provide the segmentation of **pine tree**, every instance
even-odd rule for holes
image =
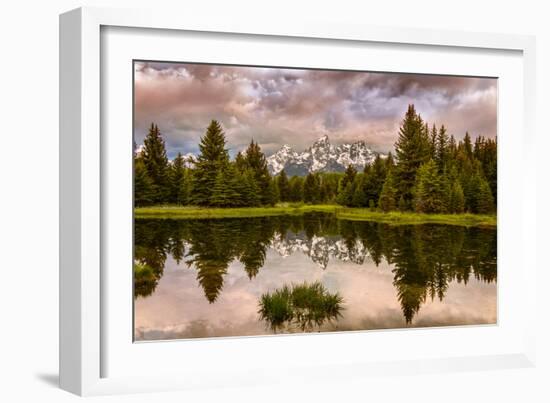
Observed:
[[[184,160],[181,154],[182,153],[178,153],[176,158],[172,162],[170,169],[170,186],[169,199],[170,203],[182,205],[187,203],[188,190],[187,186]]]
[[[228,189],[226,181],[227,177],[222,169],[217,172],[216,178],[209,201],[209,206],[220,207],[226,207],[230,205],[232,200],[228,193]]]
[[[283,168],[277,177],[277,185],[279,194],[279,198],[281,202],[286,202],[290,201],[290,188],[288,178],[284,169]]]
[[[193,173],[193,185],[192,202],[198,205],[205,206],[212,205],[211,200],[214,188],[220,172],[226,169],[229,162],[229,156],[225,147],[226,143],[225,139],[225,135],[218,121],[212,120],[207,129],[206,134],[202,137],[199,145],[200,153],[197,159]]]
[[[273,180],[269,175],[269,181],[267,190],[263,196],[262,200],[264,204],[269,206],[273,206],[277,203],[278,199],[278,192],[275,180]]]
[[[294,202],[298,202],[303,201],[303,178],[302,178],[298,176],[294,176],[289,180],[290,196],[290,201]]]
[[[259,206],[261,203],[259,194],[260,192],[253,173],[251,169],[245,169],[244,171],[236,176],[235,180],[237,184],[237,190],[240,196],[240,206],[252,207]]]
[[[449,203],[449,212],[452,213],[459,214],[464,212],[465,200],[463,190],[458,180],[454,180],[451,190],[450,198]]]
[[[141,157],[134,158],[134,200],[135,206],[144,206],[149,205],[153,203],[152,183],[147,173],[145,166]]]
[[[366,200],[365,205],[370,205],[370,200],[377,204],[385,181],[387,172],[386,163],[378,154],[372,164],[373,165],[366,165],[370,167],[365,172],[365,176],[363,184],[363,191],[364,191]]]
[[[352,183],[355,178],[357,171],[352,165],[349,165],[346,170],[340,184],[341,187],[344,188],[350,183]]]
[[[246,159],[241,151],[239,151],[236,156],[235,159],[236,168],[242,173],[247,167]]]
[[[394,155],[390,152],[389,152],[386,159],[385,164],[386,162],[386,171],[388,172],[395,167],[395,162],[393,156]]]
[[[449,147],[449,138],[446,131],[446,129],[442,124],[437,135],[436,147],[435,160],[438,166],[438,169],[440,173],[444,172],[446,165],[448,161]]]
[[[266,205],[273,205],[276,201],[276,194],[272,184],[267,164],[267,160],[258,143],[256,143],[252,140],[245,153],[244,159],[247,167],[251,169],[254,173],[255,179],[260,190],[259,197],[260,195],[261,204]]]
[[[320,194],[319,184],[318,178],[313,173],[308,173],[304,182],[303,193],[303,199],[305,203],[314,204],[318,202]]]
[[[210,201],[210,206],[223,207],[237,207],[246,205],[241,193],[240,194],[241,184],[238,171],[237,170],[234,163],[229,163],[226,168],[219,171],[216,177],[216,181],[212,193]]]
[[[322,177],[320,188],[320,202],[322,203],[326,203],[329,201],[330,197],[330,187],[326,180]]]
[[[490,187],[486,179],[481,177],[479,181],[479,186],[476,199],[476,213],[483,214],[489,214],[494,212],[494,202]]]
[[[401,195],[398,202],[398,207],[399,211],[403,212],[407,210],[408,208],[407,203],[406,203],[404,198],[403,195]]]
[[[148,176],[151,182],[151,198],[154,203],[164,203],[168,196],[168,161],[166,153],[165,144],[157,125],[152,123],[148,133],[144,140],[144,146],[141,153],[141,157]]]
[[[415,184],[417,171],[421,165],[429,160],[430,156],[430,142],[429,137],[422,119],[416,112],[414,105],[409,105],[408,109],[399,131],[399,136],[395,146],[395,150],[398,162],[397,163],[395,172],[396,176],[396,185],[403,200],[405,208],[408,209],[412,207],[413,196],[413,188]]]
[[[428,162],[422,165],[418,171],[415,189],[415,196],[414,203],[416,211],[422,213],[441,213],[447,211],[446,200],[447,194],[445,191],[440,175],[438,174],[437,165],[433,160],[429,160]]]
[[[366,184],[366,179],[365,174],[361,175],[356,175],[356,176],[352,184],[351,193],[351,201],[350,206],[355,207],[364,207],[368,205],[369,201],[367,197],[367,193],[365,192]]]
[[[437,156],[437,151],[438,135],[438,131],[435,124],[433,124],[432,127],[430,134],[430,142],[431,148],[430,146],[431,152],[431,158],[436,160]]]
[[[473,156],[473,152],[472,147],[471,138],[468,132],[467,131],[463,140],[464,148],[468,159],[472,160]]]
[[[355,189],[353,187],[353,183],[357,174],[356,169],[351,165],[349,165],[346,170],[343,177],[339,182],[337,196],[335,201],[339,204],[349,206],[352,204],[352,200]]]
[[[397,190],[394,183],[395,181],[394,176],[391,170],[387,175],[379,198],[378,205],[384,212],[388,212],[396,209],[397,205],[396,198],[397,194]]]

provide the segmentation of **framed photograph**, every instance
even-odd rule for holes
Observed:
[[[536,223],[528,190],[533,184],[530,164],[514,164],[531,156],[534,91],[534,38],[523,36],[306,23],[300,26],[209,21],[160,12],[84,8],[60,16],[60,355],[60,383],[64,389],[83,395],[296,382],[296,375],[311,380],[390,374],[525,367],[534,363],[534,245],[527,240]]]

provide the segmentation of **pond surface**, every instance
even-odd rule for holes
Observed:
[[[332,214],[312,213],[303,215],[253,218],[184,220],[135,219],[135,229],[134,320],[136,341],[225,336],[238,336],[296,332],[338,331],[496,323],[497,229],[436,225],[392,226],[380,223],[339,220]],[[300,295],[315,299],[315,305],[297,301]],[[315,288],[319,293],[306,294]]]

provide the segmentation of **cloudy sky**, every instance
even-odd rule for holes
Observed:
[[[244,148],[253,139],[259,142],[268,156],[285,144],[289,144],[298,151],[302,151],[318,138],[326,134],[334,144],[365,140],[374,150],[384,152],[391,151],[398,134],[398,129],[408,104],[414,103],[421,116],[431,124],[443,125],[460,140],[468,130],[472,136],[496,137],[497,79],[409,74],[312,70],[169,63],[135,62],[135,114],[134,135],[137,145],[141,144],[151,122],[155,122],[165,138],[169,157],[173,158],[178,153],[197,153],[199,140],[212,118],[220,121],[225,130],[231,155]]]

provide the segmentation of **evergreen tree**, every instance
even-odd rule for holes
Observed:
[[[385,181],[379,198],[378,205],[384,212],[388,212],[396,209],[397,205],[396,198],[397,194],[397,190],[394,183],[395,182],[392,170],[390,171],[386,177],[386,181]]]
[[[262,200],[264,204],[269,206],[273,206],[277,203],[278,199],[278,189],[277,191],[276,181],[274,180],[269,176],[269,181],[267,190],[263,196]]]
[[[180,152],[177,156],[173,161],[170,167],[170,186],[169,199],[170,203],[178,204],[182,205],[187,203],[188,190],[187,186],[186,175],[185,169],[184,160]]]
[[[157,125],[151,124],[149,131],[144,140],[144,146],[140,156],[143,160],[144,167],[151,182],[151,198],[154,203],[163,203],[167,200],[168,186],[168,161],[166,153],[165,144]]]
[[[398,205],[398,207],[399,211],[403,212],[407,210],[408,207],[402,194],[399,198]]]
[[[232,205],[236,201],[238,195],[233,194],[227,184],[228,175],[225,174],[224,170],[219,170],[217,174],[215,182],[209,202],[209,206],[220,207],[228,207]]]
[[[422,213],[441,213],[447,211],[446,199],[447,195],[443,186],[442,181],[437,169],[437,165],[432,159],[426,163],[422,165],[418,171],[415,189],[415,197],[414,202],[416,211]]]
[[[465,202],[464,193],[459,181],[455,180],[452,185],[449,204],[449,212],[459,214],[464,212]]]
[[[402,195],[404,205],[406,209],[412,208],[413,194],[413,189],[416,179],[417,171],[421,165],[429,160],[430,156],[430,141],[422,119],[416,112],[414,105],[409,105],[408,109],[399,131],[399,136],[395,146],[395,150],[398,162],[397,163],[395,172],[396,176],[396,185],[400,194],[400,200]]]
[[[327,203],[330,199],[330,187],[326,180],[325,181],[324,178],[321,180],[320,191],[320,202],[323,203]]]
[[[349,165],[346,170],[342,179],[341,184],[340,184],[342,188],[345,188],[348,184],[353,182],[357,173],[357,170],[351,165]]]
[[[320,197],[320,193],[319,184],[318,178],[313,173],[308,173],[304,182],[303,191],[303,199],[305,203],[309,203],[314,204],[318,202]]]
[[[254,173],[255,179],[260,190],[259,197],[260,195],[261,204],[266,205],[273,205],[276,201],[276,194],[272,183],[267,164],[267,160],[258,143],[256,143],[252,140],[245,153],[244,159],[247,167],[251,169]]]
[[[364,207],[368,205],[369,201],[367,197],[367,193],[365,192],[366,188],[366,175],[365,174],[361,175],[356,175],[351,187],[350,191],[351,195],[351,202],[348,206],[355,207]]]
[[[192,202],[198,205],[205,206],[212,205],[212,196],[215,184],[218,178],[218,174],[226,169],[229,162],[229,156],[225,146],[226,145],[225,136],[220,124],[213,119],[207,129],[206,133],[201,139],[199,146],[200,152],[193,173],[193,183]]]
[[[286,202],[290,201],[290,187],[289,183],[288,178],[284,169],[278,174],[277,179],[277,185],[279,194],[279,198],[281,202]]]
[[[442,125],[439,130],[437,137],[435,158],[436,164],[437,162],[438,169],[440,173],[444,172],[446,165],[448,161],[449,147],[449,138],[446,132],[446,128]]]
[[[433,124],[430,134],[430,140],[431,148],[430,146],[431,152],[431,158],[435,160],[437,157],[437,153],[438,135],[438,131],[435,124]]]
[[[479,182],[477,195],[476,200],[476,213],[483,214],[489,214],[494,212],[494,202],[490,188],[488,183],[484,178],[480,178]]]
[[[137,207],[149,205],[153,203],[152,183],[147,173],[145,166],[141,157],[134,158],[134,202]]]
[[[386,163],[378,154],[372,164],[373,165],[366,165],[370,168],[365,170],[365,175],[362,186],[362,189],[365,194],[365,206],[370,204],[371,199],[377,205],[386,177],[387,172]]]
[[[386,159],[386,172],[388,172],[392,169],[394,168],[395,164],[394,157],[393,159],[393,154],[390,152],[389,152]]]
[[[355,190],[353,186],[353,183],[357,174],[356,169],[351,165],[349,165],[346,170],[341,180],[339,181],[338,192],[336,200],[338,204],[349,206],[352,204],[352,200]]]
[[[241,173],[244,172],[245,169],[247,169],[247,165],[246,160],[242,152],[240,151],[239,151],[236,156],[235,161],[236,167]]]
[[[234,180],[236,184],[237,191],[240,196],[239,206],[255,207],[261,205],[260,196],[260,191],[257,184],[255,179],[254,174],[251,169],[245,169],[241,174],[236,175]]]
[[[468,132],[467,131],[463,140],[464,148],[464,149],[468,158],[468,159],[472,160],[473,156],[473,152],[472,147],[471,138]]]
[[[297,176],[293,176],[290,180],[289,182],[290,194],[290,201],[294,202],[298,202],[303,201],[303,178]]]

